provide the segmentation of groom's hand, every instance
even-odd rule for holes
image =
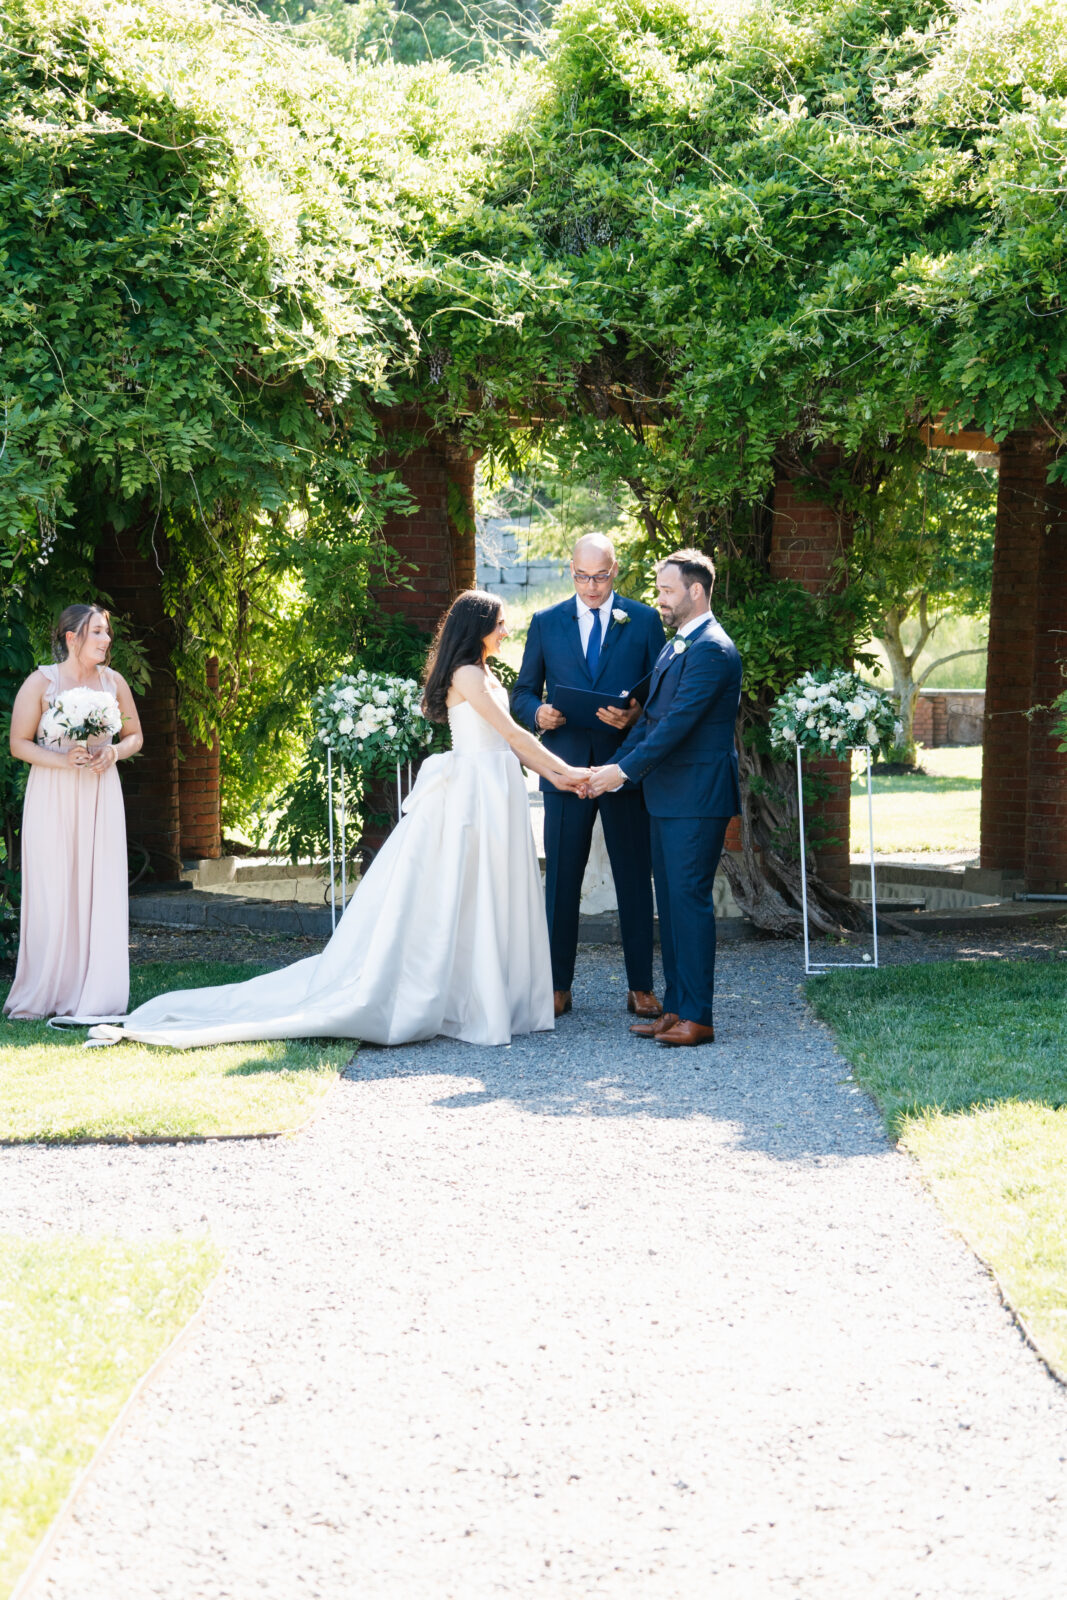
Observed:
[[[565,724],[566,718],[561,712],[549,704],[542,704],[535,713],[535,724],[538,729],[544,731],[555,729]]]
[[[629,708],[621,710],[613,707],[604,707],[598,708],[596,715],[598,719],[615,729],[621,731],[625,731],[634,725],[640,716],[642,708],[638,700],[631,698]]]
[[[616,764],[592,768],[587,786],[590,796],[597,797],[603,794],[613,792],[623,786],[627,782],[626,773]]]

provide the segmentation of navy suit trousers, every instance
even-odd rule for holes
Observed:
[[[712,1027],[716,944],[713,885],[730,817],[651,817],[651,842],[662,957],[665,977],[664,1011],[677,1013],[681,1019]]]
[[[550,788],[544,792],[546,879],[546,903],[554,990],[571,989],[576,957],[582,879],[588,859],[595,817],[599,809],[616,891],[620,927],[629,989],[652,991],[653,921],[649,820],[640,791],[632,789],[604,795],[597,800],[586,800]]]

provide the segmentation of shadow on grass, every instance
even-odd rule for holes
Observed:
[[[1024,1101],[1057,1108],[1067,1105],[1067,960],[1054,963],[997,961],[932,963],[865,973],[837,973],[811,979],[807,993],[814,1012],[833,1028],[840,1048],[852,1063],[857,1081],[876,1099],[891,1135],[898,1138],[906,1120],[929,1111],[960,1112],[1004,1101]]]

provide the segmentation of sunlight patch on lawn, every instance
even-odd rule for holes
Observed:
[[[84,1031],[59,1033],[42,1022],[7,1022],[0,1027],[0,1139],[10,1141],[164,1138],[281,1133],[300,1127],[356,1051],[354,1041],[275,1041],[235,1044],[179,1051],[132,1043],[92,1051],[83,1047]],[[163,991],[239,981],[263,970],[257,964],[151,963],[133,970],[132,1007]]]
[[[0,1438],[0,1598],[8,1595],[81,1470],[88,1464],[137,1383],[194,1313],[223,1259],[217,1248],[207,1240],[137,1243],[115,1240],[0,1238]]]

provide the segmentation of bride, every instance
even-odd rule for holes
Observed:
[[[562,789],[579,790],[589,774],[561,762],[509,717],[506,692],[486,664],[508,633],[499,599],[481,591],[460,594],[441,624],[427,665],[422,706],[429,717],[451,725],[452,750],[426,759],[397,825],[361,881],[323,953],[239,984],[160,995],[133,1011],[120,1027],[94,1027],[90,1042],[136,1041],[179,1047],[279,1038],[338,1037],[391,1045],[443,1035],[482,1045],[505,1045],[514,1034],[553,1028],[553,1002],[547,926],[521,761]]]

